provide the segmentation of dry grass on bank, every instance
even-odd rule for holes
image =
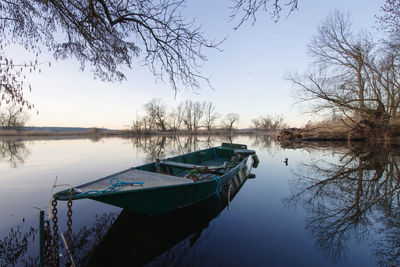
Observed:
[[[93,137],[101,136],[99,137],[116,136],[129,136],[162,135],[166,136],[187,135],[234,135],[243,134],[247,135],[252,134],[274,134],[263,131],[260,131],[255,129],[241,130],[236,130],[228,131],[224,129],[217,129],[210,131],[204,130],[200,130],[196,132],[181,131],[175,132],[160,132],[156,131],[143,133],[145,132],[140,133],[130,130],[110,130],[100,131],[96,128],[85,131],[61,131],[39,130],[20,130],[0,129],[0,136],[6,137],[21,136],[19,137],[30,136],[44,137],[51,136],[72,136]]]
[[[284,129],[280,134],[280,138],[285,139],[297,139],[313,141],[337,141],[358,140],[398,142],[400,139],[400,119],[390,120],[389,129],[383,131],[383,130],[379,128],[375,129],[362,126],[355,127],[354,122],[350,121],[351,120],[345,121],[339,120],[334,122],[330,120],[326,121],[310,122],[302,128],[294,128]]]
[[[0,130],[0,136],[104,136],[123,135],[127,135],[132,134],[131,131],[127,131],[123,130],[122,131],[102,132],[101,133],[90,131],[72,131],[58,132],[46,130],[42,131],[34,130],[36,131],[26,130],[28,131],[6,130]]]
[[[338,140],[347,140],[349,131],[351,131],[350,127],[341,121],[334,122],[330,121],[319,121],[321,122],[312,123],[310,122],[301,129],[302,133],[303,139],[317,139]]]

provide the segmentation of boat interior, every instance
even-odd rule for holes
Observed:
[[[118,191],[146,188],[151,188],[164,186],[191,183],[214,178],[217,179],[234,167],[243,159],[243,153],[249,152],[248,154],[254,153],[246,147],[230,147],[230,144],[223,146],[198,151],[161,160],[158,159],[154,162],[125,170],[76,187],[77,193],[83,192],[96,194],[100,192],[108,192],[113,191],[117,188]]]

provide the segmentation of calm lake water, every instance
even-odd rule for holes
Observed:
[[[135,139],[112,138],[92,139],[33,140],[0,140],[0,266],[38,266],[38,237],[39,211],[35,207],[47,209],[55,180],[58,176],[56,191],[66,188],[63,184],[76,185],[134,166],[153,161],[157,157],[161,158],[218,145],[222,142],[242,143],[257,151],[260,163],[257,169],[252,169],[255,179],[248,179],[233,192],[229,206],[225,198],[212,198],[192,207],[153,217],[130,213],[115,207],[90,200],[81,200],[73,202],[73,257],[78,266],[133,266],[137,265],[162,266],[400,266],[400,149],[396,147],[373,147],[360,143],[347,147],[343,144],[317,146],[313,144],[282,147],[268,136],[238,136],[230,139],[226,137],[194,137]],[[58,210],[61,231],[66,231],[66,202],[58,202]],[[288,165],[283,161],[288,157]]]

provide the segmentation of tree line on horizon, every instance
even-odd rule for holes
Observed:
[[[215,103],[204,101],[197,101],[187,100],[180,103],[175,107],[169,109],[165,103],[159,98],[153,98],[144,105],[144,115],[136,117],[130,126],[130,130],[136,133],[150,133],[155,131],[160,132],[171,132],[175,133],[180,132],[196,133],[200,131],[205,131],[210,133],[217,130],[225,132],[231,132],[236,129],[240,120],[240,115],[236,113],[228,113],[224,115],[217,113]],[[266,131],[275,131],[284,125],[282,116],[261,116],[258,118],[253,119],[250,128]]]
[[[240,115],[236,113],[228,113],[223,116],[216,111],[216,107],[214,103],[205,101],[204,102],[188,100],[182,102],[175,108],[169,109],[165,103],[159,98],[153,98],[144,105],[145,116],[137,116],[129,127],[132,132],[139,134],[143,134],[155,132],[174,132],[172,133],[183,132],[196,133],[200,131],[205,131],[210,133],[214,131],[231,132],[237,128],[240,119]],[[0,129],[7,130],[22,130],[30,119],[24,107],[20,105],[10,104],[0,108]],[[282,116],[271,116],[267,115],[252,119],[252,123],[248,128],[264,131],[275,131],[285,126]],[[96,129],[98,134],[100,133],[100,128],[91,128],[94,134]]]

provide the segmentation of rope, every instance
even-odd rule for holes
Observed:
[[[220,195],[219,194],[222,186],[221,183],[220,177],[216,175],[213,175],[211,178],[215,181],[217,182],[216,194],[219,199],[220,197]]]
[[[232,185],[233,184],[230,184],[228,190],[228,211],[230,211],[230,196]]]
[[[75,196],[90,195],[96,195],[109,192],[119,191],[123,186],[132,185],[138,185],[143,186],[144,182],[129,182],[121,181],[117,178],[113,177],[115,178],[110,179],[110,186],[105,189],[101,190],[91,190],[84,192],[75,194]]]
[[[214,154],[216,160],[220,158],[218,156],[217,153],[215,147],[213,150]]]

